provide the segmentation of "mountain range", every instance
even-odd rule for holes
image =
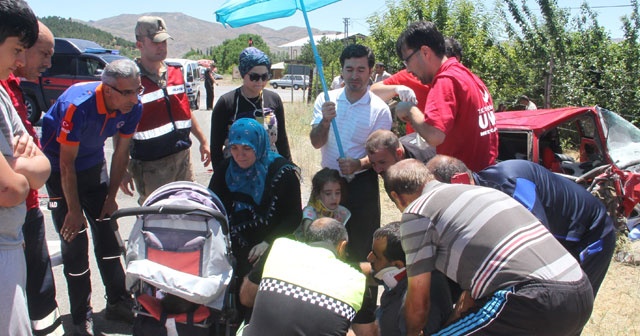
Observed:
[[[114,35],[130,41],[135,42],[134,30],[138,17],[145,15],[158,16],[164,19],[169,33],[173,38],[169,43],[168,57],[181,57],[192,48],[203,50],[221,44],[224,40],[235,38],[242,34],[253,34],[261,36],[272,51],[284,51],[277,46],[300,39],[307,36],[306,28],[292,26],[277,30],[254,24],[238,28],[226,28],[221,24],[202,20],[177,12],[154,12],[141,14],[125,14],[94,21],[88,21],[74,20],[105,31]],[[313,29],[313,34],[335,33]]]

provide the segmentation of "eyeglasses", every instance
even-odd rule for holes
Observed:
[[[257,74],[259,73],[249,73],[249,79],[256,82],[260,80],[264,81],[262,82],[269,80],[271,76],[270,75],[269,73]]]
[[[403,63],[406,68],[407,66],[407,64],[410,59],[417,53],[420,51],[420,48],[419,48],[414,51],[408,56],[402,60]]]
[[[106,85],[113,89],[115,91],[124,96],[138,95],[142,95],[143,94],[145,89],[142,85],[135,90],[120,90],[113,86],[108,84],[104,84]]]

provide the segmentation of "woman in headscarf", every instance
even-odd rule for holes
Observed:
[[[277,93],[264,89],[270,77],[270,69],[271,65],[269,57],[262,51],[254,47],[250,47],[243,50],[239,57],[239,69],[243,82],[240,87],[221,96],[215,105],[212,114],[211,125],[210,148],[213,168],[215,169],[220,162],[229,155],[229,149],[226,143],[229,127],[237,120],[243,118],[251,118],[259,121],[267,130],[270,139],[269,143],[272,150],[276,151],[285,158],[291,161],[290,149],[286,132],[284,112],[282,100]]]
[[[229,131],[229,144],[231,157],[223,160],[215,171],[208,187],[218,195],[225,207],[229,216],[232,250],[236,259],[234,274],[239,281],[251,270],[252,266],[273,242],[276,238],[292,234],[300,222],[302,214],[299,174],[299,169],[287,159],[269,149],[269,137],[264,127],[254,119],[242,118],[233,123]]]

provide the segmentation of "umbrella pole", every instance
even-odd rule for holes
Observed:
[[[324,75],[322,60],[321,60],[315,43],[309,22],[305,6],[303,0],[299,0],[301,11],[303,15],[308,33],[317,68],[318,68],[318,72],[324,93],[325,101],[329,101],[330,97],[329,98],[326,82]],[[335,119],[334,117],[331,122],[339,152],[340,157],[344,158],[345,156]]]

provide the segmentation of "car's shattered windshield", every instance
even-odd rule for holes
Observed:
[[[606,125],[606,131],[607,146],[611,157],[616,166],[623,168],[640,164],[640,130],[632,124],[614,112],[602,108],[598,108]],[[640,170],[640,167],[635,168]]]

